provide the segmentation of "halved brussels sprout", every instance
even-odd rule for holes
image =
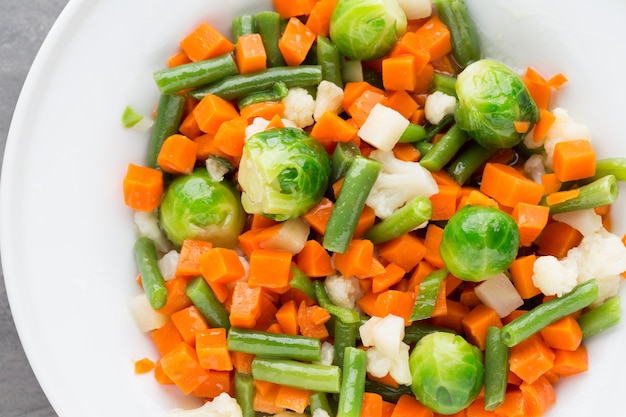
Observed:
[[[475,62],[466,67],[457,77],[456,90],[458,101],[455,111],[455,119],[460,128],[465,131],[481,145],[486,148],[509,148],[521,142],[525,136],[539,120],[539,110],[523,81],[515,72],[505,65],[491,60],[484,59]],[[515,122],[528,122],[527,132],[518,132],[515,126]]]
[[[238,171],[238,180],[243,192],[241,201],[246,212],[258,214],[281,221],[300,216],[318,203],[326,190],[330,173],[330,158],[322,145],[303,130],[295,128],[269,129],[255,134],[246,140]]]
[[[165,192],[160,208],[160,223],[165,235],[179,248],[185,239],[198,239],[212,242],[214,246],[225,247],[234,247],[245,223],[246,217],[240,201],[240,194],[233,183],[225,179],[219,182],[212,179],[205,168],[197,168],[193,173],[174,179]]]

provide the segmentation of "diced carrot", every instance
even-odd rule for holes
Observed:
[[[522,246],[530,246],[539,236],[547,224],[549,217],[549,207],[536,204],[531,204],[523,202],[518,202],[515,206],[511,214],[515,220],[520,233],[520,242]]]
[[[469,342],[477,346],[479,349],[484,350],[486,346],[486,339],[488,328],[491,326],[502,327],[502,322],[495,310],[482,304],[478,304],[462,319],[462,323],[466,338]]]
[[[586,346],[582,343],[575,351],[559,349],[553,349],[555,354],[554,365],[552,370],[562,377],[565,377],[585,372],[588,370],[588,355]]]
[[[389,54],[390,57],[394,57],[406,55],[413,56],[416,74],[422,71],[427,64],[431,61],[431,56],[428,48],[423,45],[420,37],[415,31],[407,31],[401,36],[392,49]]]
[[[498,417],[494,411],[486,410],[484,402],[484,397],[480,396],[472,402],[466,409],[466,417]]]
[[[275,10],[279,13],[281,18],[286,19],[296,16],[305,16],[310,14],[315,4],[315,0],[273,0],[273,5]]]
[[[552,193],[546,195],[545,199],[546,205],[550,206],[562,203],[568,200],[578,197],[580,194],[580,189],[573,189],[567,190],[559,191]]]
[[[434,15],[418,29],[415,32],[423,48],[429,52],[431,62],[448,54],[452,51],[451,37],[450,32],[445,24],[440,19],[438,15]]]
[[[330,199],[323,197],[317,204],[306,213],[302,217],[310,226],[316,233],[323,235],[325,231],[327,223],[334,206],[334,203]]]
[[[265,227],[259,228],[252,228],[244,232],[238,236],[238,240],[239,246],[243,251],[248,258],[255,249],[261,249],[259,237],[267,228]]]
[[[243,352],[233,351],[232,350],[231,355],[234,369],[239,373],[243,374],[252,375],[252,362],[254,358],[254,354],[247,353]]]
[[[531,204],[539,204],[544,192],[543,185],[536,183],[528,178],[512,167],[504,164],[496,163],[487,163],[484,168],[480,191],[493,198],[501,204],[508,207],[513,207],[519,202],[523,202]]]
[[[534,263],[537,257],[534,253],[526,256],[521,256],[515,259],[509,268],[511,279],[519,295],[524,299],[529,299],[541,293],[541,292],[534,284],[532,278],[534,273],[533,270]]]
[[[466,205],[477,205],[497,208],[499,207],[497,202],[488,196],[477,189],[473,188],[464,187],[461,198],[458,205],[459,209]]]
[[[190,63],[191,61],[185,52],[181,50],[177,52],[169,58],[167,64],[168,64],[168,68],[172,68],[185,64]]]
[[[410,162],[416,162],[420,159],[421,155],[419,151],[412,144],[408,143],[397,143],[392,150],[395,158],[403,161]]]
[[[424,66],[422,71],[417,73],[417,79],[415,88],[414,93],[420,94],[424,94],[428,93],[431,84],[433,79],[434,73],[434,68],[432,64],[428,64]]]
[[[229,283],[238,280],[244,276],[246,272],[237,252],[235,250],[221,247],[215,247],[210,249],[200,257],[202,275],[208,283]]]
[[[250,267],[248,280],[248,284],[253,287],[262,287],[277,290],[284,288],[289,284],[292,256],[291,252],[269,249],[257,249],[252,252],[249,259]]]
[[[503,403],[495,409],[496,415],[500,416],[515,417],[526,417],[525,403],[521,391],[517,388],[506,392]]]
[[[379,294],[375,294],[371,292],[367,292],[365,295],[357,300],[357,304],[360,309],[366,314],[370,316],[377,316],[381,317],[383,315],[377,311],[376,304],[377,299]]]
[[[509,362],[511,371],[521,378],[526,384],[531,384],[541,377],[546,372],[551,369],[554,364],[555,353],[546,345],[538,334],[534,334],[511,348]]]
[[[319,36],[329,37],[330,18],[338,0],[319,0],[314,5],[306,21],[306,26],[314,33]]]
[[[200,365],[205,369],[224,371],[229,371],[233,369],[233,364],[227,344],[226,333],[226,329],[222,328],[214,328],[201,331],[196,333],[196,349]]]
[[[135,211],[152,211],[159,206],[163,192],[163,176],[160,170],[129,163],[127,171],[123,181],[124,203]]]
[[[539,120],[536,124],[533,129],[533,142],[539,142],[545,138],[549,130],[552,126],[556,120],[556,116],[551,112],[546,109],[542,108],[540,110],[540,116]]]
[[[194,116],[200,128],[203,132],[215,135],[222,123],[239,117],[239,113],[233,104],[213,94],[207,94],[198,104],[193,111]]]
[[[335,268],[344,276],[348,277],[362,275],[367,273],[370,271],[372,260],[374,253],[374,246],[372,242],[366,239],[353,239],[350,243],[345,253],[334,253]]]
[[[389,263],[385,268],[385,273],[372,277],[372,292],[377,293],[383,292],[402,280],[402,279],[406,273],[404,269],[398,265],[394,263]]]
[[[207,370],[209,378],[196,388],[191,394],[196,397],[212,399],[223,393],[226,393],[230,395],[234,395],[234,389],[233,372],[227,371]]]
[[[285,334],[296,335],[298,334],[299,330],[297,318],[297,310],[296,303],[294,300],[290,300],[287,302],[282,304],[276,313],[276,319]]]
[[[143,358],[134,362],[134,370],[135,374],[144,374],[154,370],[156,366],[155,362],[148,358]]]
[[[334,271],[330,255],[317,240],[308,240],[301,251],[296,255],[296,264],[300,270],[310,277],[324,277],[332,274]]]
[[[257,386],[253,402],[253,409],[258,412],[269,414],[273,415],[285,411],[285,409],[276,405],[275,402],[279,387],[279,385],[267,382],[269,389],[265,390],[260,390],[258,387],[257,382],[263,382],[255,380],[255,386]]]
[[[438,226],[434,223],[430,223],[427,227],[424,243],[427,249],[427,252],[423,258],[436,268],[441,268],[445,267],[442,259],[439,253],[439,248],[442,240],[443,232],[443,228]]]
[[[282,117],[278,114],[274,114],[265,128],[265,130],[268,130],[276,128],[284,128],[285,126]]]
[[[576,319],[571,315],[563,318],[547,326],[540,331],[542,337],[547,346],[555,349],[574,351],[579,347],[582,341],[582,331]]]
[[[163,371],[180,389],[185,394],[189,394],[208,379],[210,375],[200,365],[194,348],[183,341],[166,354],[160,358],[160,363]]]
[[[372,89],[366,89],[358,96],[355,99],[349,106],[344,108],[358,126],[362,126],[373,108],[377,104],[382,103],[385,98],[385,94]],[[345,101],[345,94],[344,99]]]
[[[303,413],[308,406],[310,401],[311,392],[304,389],[281,385],[278,390],[275,400],[276,406],[290,410],[291,410],[297,413]]]
[[[203,134],[198,125],[193,115],[193,111],[190,111],[183,119],[179,127],[179,132],[190,139],[194,139]]]
[[[163,370],[160,359],[155,363],[154,376],[155,380],[160,384],[165,385],[174,385],[174,383],[163,371]]]
[[[407,394],[402,394],[398,400],[394,409],[391,415],[393,417],[433,417],[434,415],[433,411],[429,409],[425,406],[420,403],[414,396]]]
[[[395,404],[391,402],[383,400],[381,412],[381,417],[391,417],[395,408]]]
[[[213,139],[213,145],[219,150],[230,156],[239,157],[242,155],[246,133],[245,132],[248,125],[247,118],[243,116],[224,121],[217,130]]]
[[[582,140],[572,140],[559,142],[555,145],[553,157],[553,169],[558,179],[562,182],[577,180],[590,177],[595,174],[596,166],[596,155],[594,150],[589,141],[581,139]]]
[[[185,343],[191,346],[195,346],[196,334],[200,331],[208,329],[209,327],[202,314],[195,305],[192,305],[175,313],[170,316],[172,321],[180,333]]]
[[[513,121],[514,129],[517,133],[527,133],[530,129],[530,122],[528,121]]]
[[[448,220],[457,211],[457,202],[460,197],[460,186],[439,185],[439,192],[429,197],[432,204],[433,213],[430,219],[434,221],[439,220]]]
[[[166,281],[165,284],[167,291],[167,300],[165,306],[157,311],[162,314],[169,315],[188,307],[192,304],[185,291],[185,290],[190,278],[186,277],[176,277],[176,278]]]
[[[519,386],[522,393],[526,407],[527,414],[524,416],[533,417],[543,416],[551,407],[556,401],[556,395],[553,387],[545,377],[541,377],[532,383],[528,383],[524,382]]]
[[[349,82],[345,84],[344,89],[344,94],[342,102],[342,109],[348,109],[356,100],[359,97],[366,91],[370,91],[374,93],[378,94],[384,97],[386,93],[382,90],[365,81],[358,81],[354,82]]]
[[[446,313],[443,315],[433,316],[431,320],[433,324],[451,329],[457,333],[461,334],[463,331],[463,326],[462,319],[470,312],[470,308],[458,301],[447,299],[446,302]]]
[[[544,230],[537,241],[538,249],[538,253],[542,255],[551,255],[559,258],[563,258],[571,248],[578,246],[582,239],[582,234],[576,229],[565,223],[555,221],[548,223]]]
[[[247,328],[253,328],[256,324],[257,319],[261,316],[261,306],[262,290],[260,287],[252,288],[245,282],[237,281],[233,290],[229,317],[232,326]]]
[[[267,56],[261,37],[258,33],[252,33],[239,36],[235,48],[235,57],[239,72],[243,74],[263,70],[266,68],[267,62]]]
[[[399,90],[410,91],[414,90],[416,82],[416,74],[417,76],[415,57],[412,55],[399,55],[382,59],[382,74],[383,84],[386,90]]]
[[[363,395],[363,401],[361,410],[360,417],[382,417],[383,398],[380,394],[369,392],[365,392]]]
[[[562,182],[558,180],[555,173],[547,173],[541,176],[541,182],[544,186],[544,194],[551,194],[559,191],[562,185]]]
[[[329,335],[328,331],[325,325],[324,326],[325,321],[320,322],[320,318],[315,318],[316,310],[319,309],[323,310],[322,308],[316,305],[311,306],[307,306],[303,300],[298,307],[297,316],[298,325],[300,334],[304,336],[317,338],[322,340],[326,339]],[[324,319],[327,321],[331,316],[324,310],[325,314]]]
[[[202,22],[195,30],[180,42],[181,47],[191,61],[200,61],[215,57],[232,52],[235,46],[227,38],[211,25],[206,22]]]
[[[383,317],[392,314],[404,318],[405,325],[410,325],[410,316],[412,312],[415,298],[413,293],[404,291],[394,290],[386,290],[377,295],[374,306],[378,316]]]
[[[185,136],[180,134],[174,134],[165,139],[157,158],[157,162],[162,169],[166,172],[176,174],[188,174],[193,171],[196,161],[198,144]]]
[[[297,17],[290,17],[278,43],[278,46],[287,65],[293,66],[300,65],[306,57],[316,38],[316,34],[309,29]]]
[[[274,295],[278,295],[271,291],[265,290],[263,292],[263,296],[261,299],[261,305],[259,318],[257,320],[254,329],[259,330],[268,330],[269,326],[275,323],[276,315],[278,308],[276,307]],[[282,331],[279,332],[283,333]]]
[[[356,135],[358,130],[356,126],[351,123],[346,121],[336,114],[330,111],[326,111],[322,115],[315,123],[311,131],[311,136],[312,136],[323,144],[326,145],[337,142],[348,142]]]
[[[242,117],[246,120],[250,121],[258,117],[263,118],[267,120],[271,120],[275,116],[282,116],[284,112],[285,108],[285,104],[281,101],[264,101],[266,102],[253,103],[240,108],[240,113]]]
[[[153,330],[150,334],[152,339],[160,354],[163,356],[178,345],[179,343],[183,342],[183,338],[174,323],[169,319],[164,325],[157,329]]]
[[[212,243],[208,241],[189,239],[184,240],[179,253],[179,260],[177,265],[176,274],[178,276],[194,277],[200,275],[201,273],[200,257],[210,249],[213,247]]]
[[[393,91],[388,93],[387,97],[383,100],[382,104],[399,112],[404,118],[410,119],[413,115],[418,109],[419,105],[415,100],[407,91],[401,90]]]
[[[529,91],[533,99],[539,108],[540,109],[546,109],[549,107],[551,96],[551,88],[543,77],[535,70],[529,67],[522,79]]]
[[[482,303],[475,292],[475,285],[468,285],[466,284],[463,288],[459,297],[459,301],[464,305],[470,307],[468,308],[473,308]]]
[[[250,220],[250,229],[264,229],[278,224],[278,222],[268,217],[263,216],[259,214],[252,214]]]

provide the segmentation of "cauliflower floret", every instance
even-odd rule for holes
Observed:
[[[357,300],[361,298],[364,294],[360,284],[358,278],[354,277],[343,277],[345,276],[335,274],[327,277],[325,281],[325,288],[331,301],[338,306],[355,309]]]
[[[236,400],[226,393],[222,393],[210,401],[198,408],[189,410],[177,409],[172,410],[168,413],[168,417],[242,417],[242,411]]]
[[[580,123],[571,118],[566,110],[562,108],[555,108],[552,112],[556,118],[553,124],[549,130],[543,143],[544,149],[546,153],[546,164],[548,168],[552,168],[552,161],[555,147],[557,143],[565,141],[578,140],[590,140],[591,137],[589,129],[586,125]]]
[[[142,292],[132,297],[128,300],[128,306],[133,317],[137,325],[141,332],[148,332],[160,328],[169,320],[167,315],[158,312],[151,306],[147,296],[144,292]]]
[[[425,102],[425,118],[432,124],[439,124],[445,116],[454,113],[456,102],[456,98],[439,91],[437,91],[428,95]]]
[[[576,262],[566,258],[559,260],[553,256],[540,256],[535,261],[533,267],[533,275],[532,279],[535,286],[540,289],[543,294],[560,296],[571,291],[577,284],[577,278],[578,272]]]
[[[370,158],[382,162],[383,166],[366,201],[367,205],[372,208],[377,216],[382,219],[389,217],[394,211],[419,195],[429,197],[438,192],[438,187],[431,173],[418,163],[402,161],[395,158],[392,152],[387,152],[376,150],[370,153]]]
[[[284,116],[293,122],[297,127],[302,128],[312,125],[314,121],[313,115],[315,107],[315,101],[312,96],[308,93],[306,89],[299,87],[290,88],[287,96],[281,101],[285,104]]]
[[[342,105],[344,94],[344,90],[334,83],[326,80],[323,80],[318,86],[316,95],[314,111],[313,115],[315,120],[318,120],[326,111],[330,111],[335,114],[339,114],[343,110]]]
[[[245,132],[245,136],[246,140],[254,134],[264,131],[267,127],[270,121],[264,118],[260,117],[256,117],[246,128]],[[283,118],[282,120],[284,127],[298,127],[295,123],[290,120]]]
[[[321,359],[319,363],[325,365],[332,365],[334,358],[334,345],[328,342],[323,342],[321,346]]]
[[[579,231],[584,236],[588,236],[597,232],[603,227],[602,222],[602,217],[596,213],[594,209],[588,209],[584,210],[578,210],[570,212],[566,212],[553,215],[554,220],[565,223]]]
[[[179,253],[175,250],[171,250],[164,255],[158,262],[159,269],[165,281],[167,281],[175,278],[176,274],[176,269],[178,264],[179,258]]]
[[[384,355],[377,349],[375,347],[371,347],[371,348],[367,350],[367,364],[366,368],[368,373],[375,377],[381,378],[388,374],[392,366],[392,359]]]
[[[150,238],[155,244],[156,249],[161,252],[164,253],[168,252],[172,246],[161,230],[159,226],[157,213],[155,211],[147,212],[136,211],[134,214],[134,221],[140,236],[144,236]]]
[[[405,343],[401,343],[400,350],[396,358],[392,362],[389,372],[390,376],[399,384],[404,385],[410,385],[412,382],[412,377],[410,372],[409,359],[409,345]]]
[[[541,177],[546,174],[545,163],[545,156],[541,154],[534,154],[528,158],[524,164],[524,170],[525,174],[535,182],[541,184]]]

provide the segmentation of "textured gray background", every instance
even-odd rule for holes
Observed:
[[[68,0],[1,0],[0,5],[0,160],[3,159],[5,145],[12,114],[22,86],[32,62],[48,31]],[[57,416],[44,395],[27,361],[16,331],[8,304],[3,275],[0,268],[0,346],[0,417],[53,417]]]

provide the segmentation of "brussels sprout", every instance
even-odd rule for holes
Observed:
[[[165,234],[176,246],[180,247],[185,239],[194,239],[210,241],[216,246],[225,247],[233,247],[237,243],[237,239],[243,228],[246,218],[245,213],[240,202],[240,195],[234,184],[225,179],[219,182],[212,179],[206,169],[198,168],[193,173],[174,179],[167,189],[162,200],[160,208],[160,223]]]
[[[396,0],[339,0],[332,14],[330,24],[330,37],[342,54],[354,60],[369,60],[379,58],[387,54],[407,28],[407,19],[405,13]]]
[[[459,126],[485,148],[508,148],[514,146],[522,141],[526,134],[517,132],[515,128],[514,122],[529,122],[528,132],[539,119],[539,111],[522,79],[513,71],[505,65],[494,61],[484,59],[472,63],[461,72],[457,78],[456,89],[458,101],[455,113],[455,119]]]
[[[238,180],[243,192],[241,200],[244,208],[248,213],[260,214],[278,221],[282,221],[302,215],[319,202],[326,190],[330,173],[330,158],[322,145],[303,130],[295,128],[269,129],[255,134],[246,140],[238,171]]]
[[[483,384],[484,372],[484,366],[481,352],[476,346],[472,345],[460,336],[446,332],[435,332],[427,335],[418,341],[410,355],[409,363],[412,380],[411,389],[419,401],[424,405],[439,414],[447,415],[457,413],[471,404],[477,397]]]
[[[440,254],[447,269],[454,275],[459,278],[470,281],[482,281],[492,277],[506,270],[516,258],[520,240],[519,230],[515,221],[510,215],[493,207],[475,206],[465,206],[454,214],[449,220],[444,230],[440,250]]]

